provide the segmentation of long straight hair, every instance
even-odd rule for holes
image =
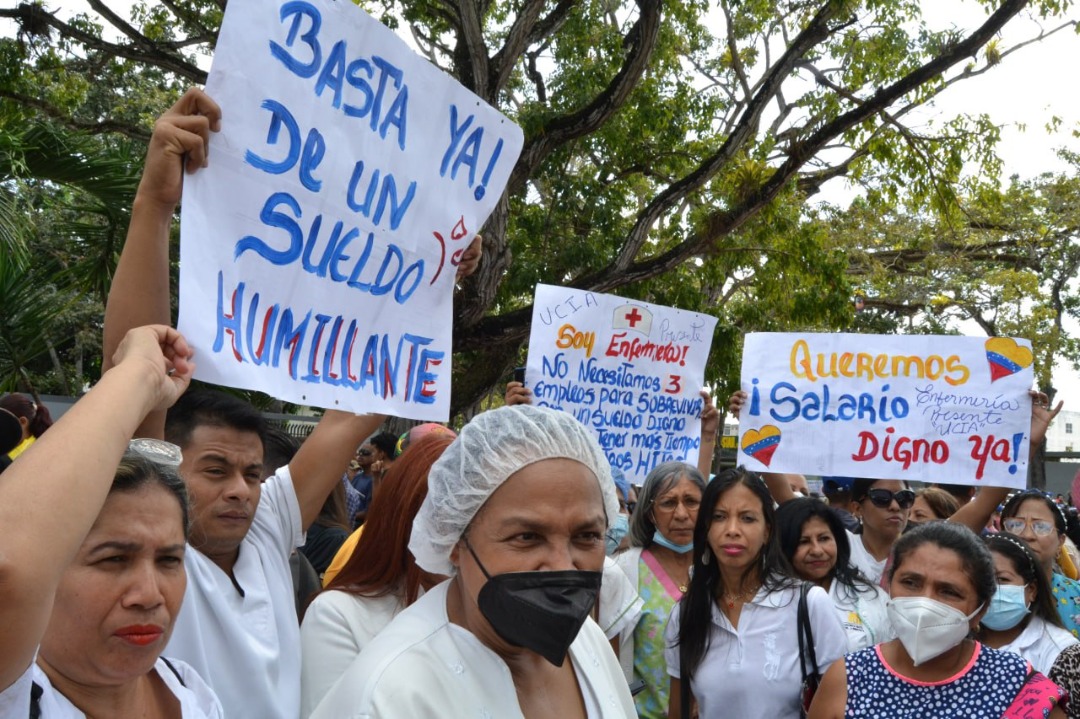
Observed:
[[[780,550],[775,531],[775,519],[772,499],[760,476],[741,467],[722,471],[706,486],[694,531],[692,579],[679,604],[679,637],[681,681],[688,684],[707,653],[710,641],[713,604],[725,590],[717,559],[711,550],[708,538],[715,508],[721,497],[736,485],[741,485],[751,490],[760,501],[762,514],[768,534],[758,556],[752,561],[742,577],[743,581],[755,572],[759,572],[762,589],[769,591],[797,586],[788,563]],[[708,548],[710,556],[709,561],[704,562],[705,552]]]
[[[371,503],[362,534],[352,554],[342,569],[323,591],[337,590],[364,597],[379,597],[395,592],[402,592],[406,605],[413,603],[419,594],[421,571],[407,548],[414,519],[428,492],[428,474],[431,467],[453,441],[453,437],[432,433],[411,445],[390,467]]]

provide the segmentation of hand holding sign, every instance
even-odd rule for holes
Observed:
[[[143,174],[137,194],[140,199],[157,203],[172,210],[180,200],[184,169],[190,174],[207,165],[210,133],[220,130],[221,112],[219,106],[200,88],[190,88],[176,103],[157,120],[147,153]]]
[[[479,266],[482,255],[482,236],[476,235],[466,250],[459,257],[456,274],[455,280],[460,281],[472,275]]]
[[[210,139],[215,159],[207,171],[191,176],[185,190],[182,225],[179,325],[202,354],[198,379],[219,384],[254,389],[300,404],[387,413],[416,419],[445,420],[449,412],[453,283],[475,271],[483,248],[475,233],[498,202],[524,141],[520,128],[415,53],[395,34],[352,4],[315,0],[231,0],[224,18],[207,87],[222,107],[222,129]],[[190,168],[199,164],[209,127],[188,127],[201,113],[181,105],[173,123]]]

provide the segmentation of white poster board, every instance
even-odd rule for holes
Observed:
[[[946,336],[756,333],[745,338],[741,386],[750,396],[740,416],[739,461],[749,468],[764,471],[1016,487],[1026,486],[1031,404],[1028,392],[1033,382],[1031,343],[1024,339]]]
[[[696,465],[700,446],[700,416],[703,405],[704,372],[717,319],[701,314],[610,295],[545,285],[536,285],[525,385],[533,392],[533,403],[569,412],[594,432],[612,467],[621,469],[632,483],[640,484],[654,466],[674,459]]]
[[[452,293],[459,258],[498,201],[523,145],[520,128],[412,51],[388,29],[351,3],[320,0],[229,0],[206,90],[222,107],[221,132],[211,135],[209,166],[187,178],[182,211],[179,327],[197,351],[197,379],[259,391],[295,403],[440,421],[448,419],[451,369]]]

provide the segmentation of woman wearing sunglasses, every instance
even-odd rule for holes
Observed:
[[[1057,571],[1055,562],[1065,541],[1066,519],[1062,508],[1048,496],[1036,489],[1011,494],[1005,502],[1001,512],[1001,525],[1003,530],[1024,540],[1037,558],[1042,571],[1049,581],[1059,615],[1065,628],[1075,636],[1080,637],[1080,582],[1070,579]]]
[[[860,520],[862,527],[861,535],[849,533],[848,537],[851,545],[851,563],[874,584],[878,584],[884,572],[886,563],[893,546],[902,534],[915,498],[915,492],[909,488],[906,482],[899,480],[879,480],[859,479],[853,482],[851,511]]]

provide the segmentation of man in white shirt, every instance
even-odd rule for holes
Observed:
[[[300,642],[289,564],[290,552],[304,542],[304,532],[340,476],[340,467],[348,462],[350,444],[333,438],[343,432],[362,438],[381,418],[332,413],[319,426],[288,466],[279,468],[263,484],[262,416],[250,405],[222,392],[201,390],[184,395],[168,416],[164,435],[181,447],[184,458],[180,469],[193,501],[191,550],[184,555],[189,584],[166,655],[183,659],[205,676],[217,692],[228,717],[295,719],[299,712]]]

